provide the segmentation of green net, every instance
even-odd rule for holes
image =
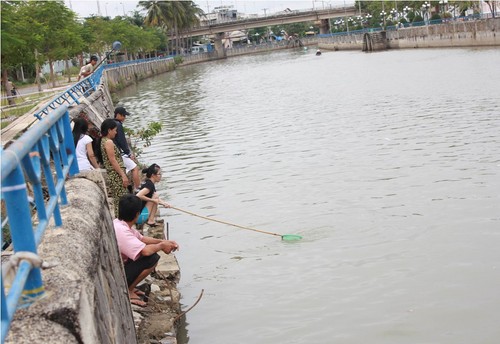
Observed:
[[[293,235],[287,234],[286,235],[282,235],[282,240],[287,241],[294,241],[301,240],[302,238],[302,236],[297,235]]]

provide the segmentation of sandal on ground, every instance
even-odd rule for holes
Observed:
[[[130,298],[130,303],[133,305],[138,306],[142,308],[146,307],[147,305],[146,301],[145,303],[141,298]]]

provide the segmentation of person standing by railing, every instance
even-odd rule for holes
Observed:
[[[72,130],[75,147],[76,155],[79,169],[80,173],[100,168],[95,157],[94,152],[92,145],[93,140],[88,134],[87,136],[88,125],[87,121],[83,118],[76,118],[74,122],[73,132]]]
[[[117,132],[117,123],[112,119],[105,119],[101,125],[101,134],[102,136],[100,144],[100,152],[98,153],[99,157],[107,172],[107,178],[108,188],[110,189],[114,204],[114,213],[116,217],[118,213],[118,206],[119,200],[123,195],[127,193],[127,188],[129,184],[128,178],[125,172],[125,167],[121,158],[120,153],[113,141]]]
[[[93,55],[94,56],[91,56],[89,63],[84,66],[80,69],[80,72],[77,81],[79,81],[82,77],[84,78],[90,75],[94,70],[95,65],[96,65],[98,60],[97,56]]]
[[[117,124],[117,133],[113,141],[119,149],[121,153],[122,158],[126,168],[126,173],[132,171],[132,177],[134,189],[137,190],[140,185],[140,178],[138,169],[134,154],[129,147],[124,131],[123,127],[123,123],[129,114],[124,107],[116,107],[114,114],[114,119]]]

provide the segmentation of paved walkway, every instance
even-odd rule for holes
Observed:
[[[41,100],[40,104],[34,109],[16,119],[1,131],[1,142],[3,148],[8,143],[27,130],[34,122],[38,121],[33,115],[33,113],[40,111],[47,102],[47,98],[46,100]],[[75,83],[76,83],[76,77],[74,82],[68,83],[66,79],[64,82],[60,81],[56,82],[56,87],[52,89],[52,83],[42,85],[42,92],[45,93],[56,92],[65,90]],[[38,86],[35,84],[18,88],[18,97],[25,97],[31,94],[39,94]]]
[[[72,78],[72,82],[68,84],[67,80],[63,81],[57,81],[56,83],[56,87],[54,88],[52,87],[52,83],[47,84],[43,84],[41,85],[42,89],[42,92],[51,92],[61,90],[63,90],[76,83],[76,78]],[[38,87],[35,83],[31,85],[26,85],[18,87],[17,86],[18,96],[19,96],[23,97],[28,95],[33,94],[39,93]],[[6,96],[2,94],[2,98],[3,100]]]

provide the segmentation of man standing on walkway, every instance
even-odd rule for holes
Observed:
[[[140,183],[139,171],[135,161],[135,157],[129,147],[123,128],[123,123],[125,119],[129,114],[124,107],[116,107],[114,114],[114,118],[117,124],[117,133],[113,141],[120,151],[121,152],[123,161],[126,168],[126,173],[132,172],[132,177],[135,190],[139,189]]]
[[[97,56],[93,55],[90,59],[90,62],[81,68],[80,71],[78,78],[78,82],[82,77],[84,78],[90,75],[94,70],[95,65],[96,65],[98,60]]]

